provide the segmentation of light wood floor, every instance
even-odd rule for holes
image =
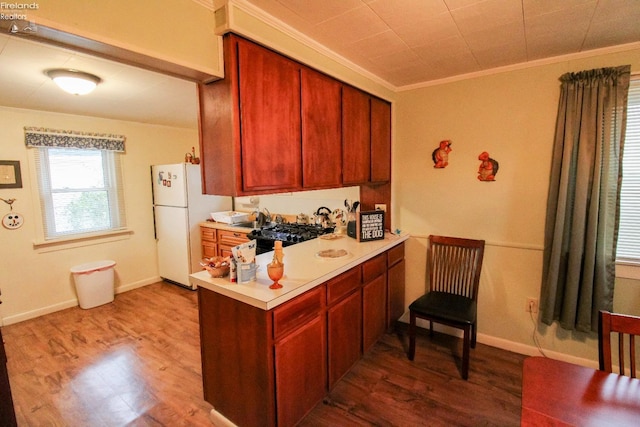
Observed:
[[[73,308],[16,324],[3,327],[12,392],[19,426],[210,426],[208,415],[211,407],[202,397],[197,307],[197,294],[170,284],[159,283],[117,295],[113,303],[87,310]],[[479,344],[471,354],[469,381],[460,380],[459,359],[452,357],[461,353],[459,340],[436,334],[433,339],[423,335],[418,336],[415,362],[406,359],[406,340],[402,335],[386,334],[338,384],[325,400],[317,405],[301,424],[307,426],[375,425],[380,426],[455,425],[518,426],[520,417],[522,356]]]

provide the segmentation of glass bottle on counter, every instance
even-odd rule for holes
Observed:
[[[284,273],[284,267],[283,258],[284,256],[282,248],[282,241],[276,241],[274,245],[274,252],[273,259],[271,263],[267,265],[267,271],[269,278],[274,282],[270,285],[270,289],[279,289],[283,287],[278,281],[283,277]]]

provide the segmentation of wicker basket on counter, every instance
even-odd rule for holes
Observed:
[[[217,257],[204,258],[200,264],[211,276],[213,278],[219,278],[224,277],[228,275],[230,270],[230,266],[229,262],[225,258],[216,256]]]

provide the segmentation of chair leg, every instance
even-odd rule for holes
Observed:
[[[409,360],[414,361],[415,351],[416,328],[416,316],[414,312],[410,311],[409,337],[409,349],[408,356]]]
[[[433,322],[431,321],[429,321],[429,327],[430,333],[430,337],[433,337]]]
[[[471,348],[475,348],[476,347],[477,335],[477,323],[474,322],[471,326],[472,330],[471,347]]]
[[[464,327],[463,346],[462,369],[462,378],[467,381],[468,378],[469,363],[470,343],[471,327],[468,325]]]

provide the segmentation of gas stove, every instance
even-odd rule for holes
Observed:
[[[278,240],[282,241],[284,247],[316,238],[320,235],[333,232],[334,228],[324,228],[320,226],[305,224],[283,223],[270,223],[258,229],[255,229],[248,234],[248,239],[256,240],[257,254],[264,253],[273,250],[274,242]]]

